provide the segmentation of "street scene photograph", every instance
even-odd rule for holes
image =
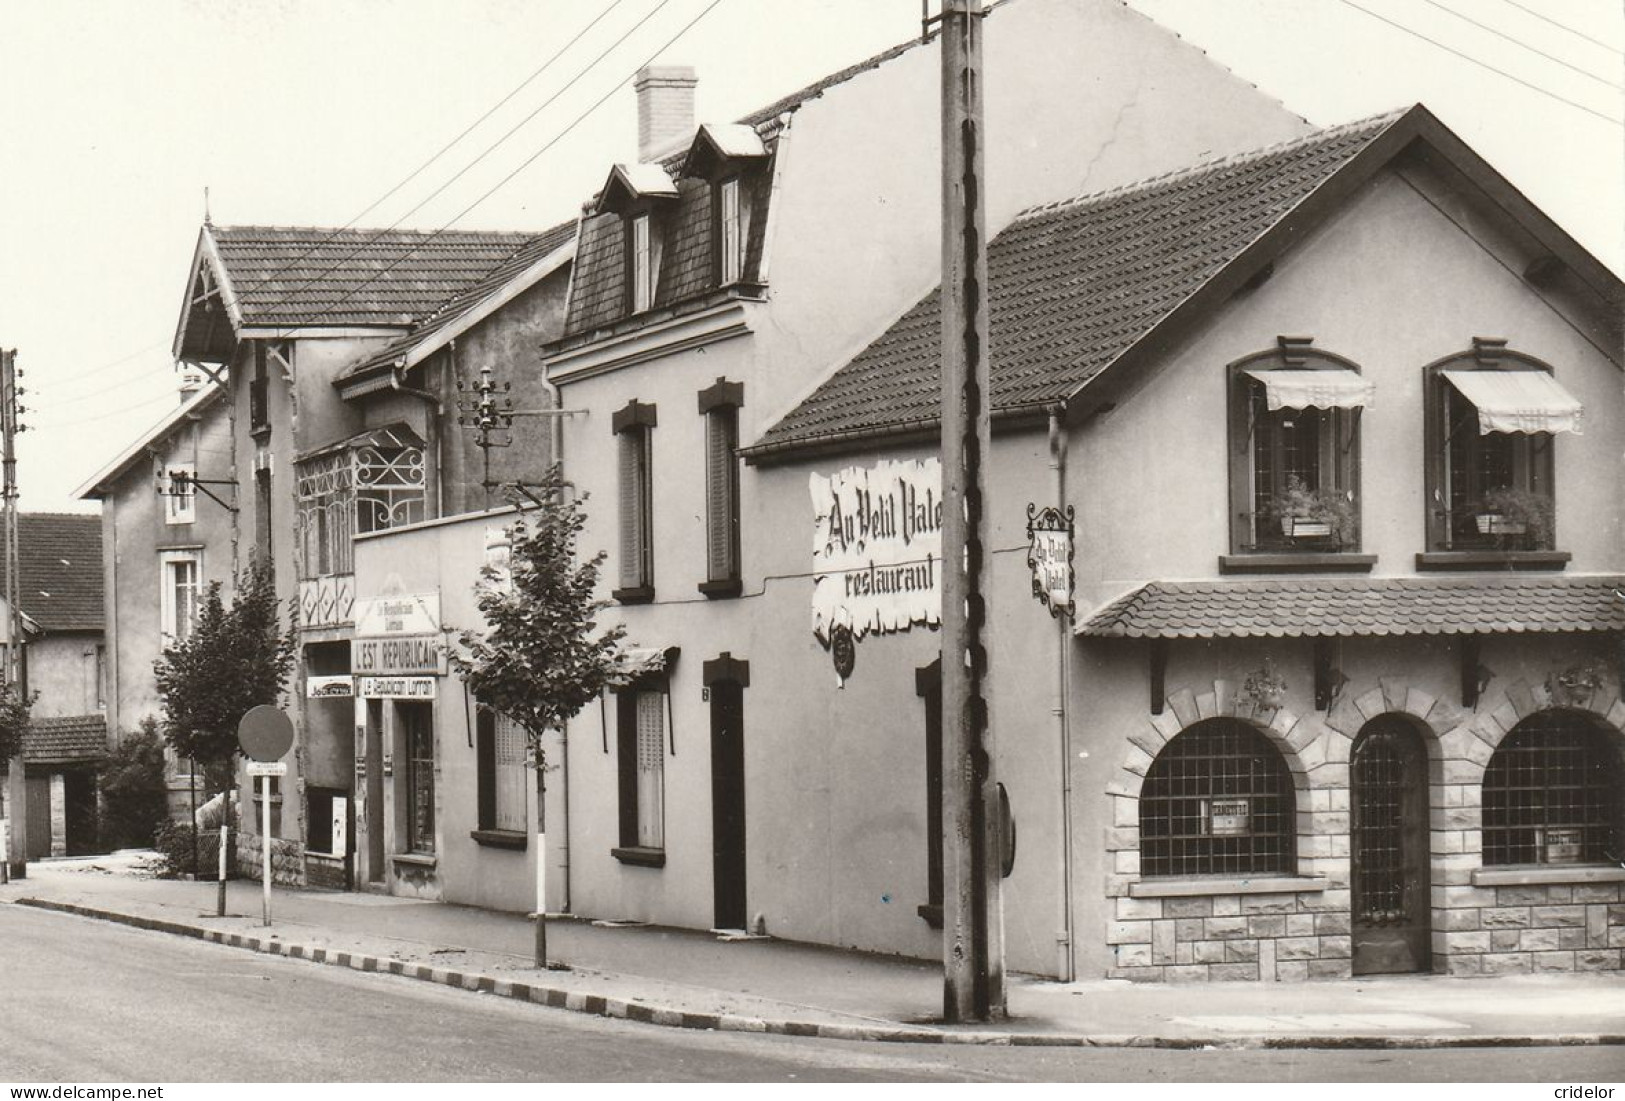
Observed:
[[[1305,1085],[1606,1101],[1625,1084],[1625,5],[1594,0],[15,0],[0,13],[0,764],[0,1087],[7,1101],[160,1101],[283,1087],[512,1090],[541,1083],[1001,1085],[1279,1096]]]

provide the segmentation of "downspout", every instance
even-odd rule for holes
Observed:
[[[434,457],[434,479],[426,479],[426,493],[425,510],[427,519],[436,519],[440,517],[441,495],[441,418],[444,412],[442,401],[439,395],[430,391],[406,386],[402,382],[404,371],[400,365],[391,367],[390,378],[391,388],[396,392],[422,400],[427,407],[425,421],[425,450]],[[455,341],[453,341],[451,354],[455,355]]]
[[[1068,719],[1069,616],[1060,616],[1057,621],[1057,643],[1052,712],[1055,722],[1060,764],[1059,770],[1062,829],[1060,930],[1057,942],[1060,980],[1064,982],[1075,981],[1073,854],[1072,767],[1073,757]],[[1056,407],[1048,416],[1048,434],[1052,497],[1055,507],[1064,511],[1066,498],[1065,472],[1067,440],[1062,423],[1062,409]]]
[[[572,913],[571,892],[571,851],[568,723],[560,727],[560,775],[562,818],[560,853],[560,867],[563,883],[562,913]],[[549,462],[563,474],[563,415],[557,413],[545,418],[549,423]],[[550,379],[548,360],[544,357],[541,363],[541,387],[547,395],[552,410],[561,411],[563,407],[560,387]]]

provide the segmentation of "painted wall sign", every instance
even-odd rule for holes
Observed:
[[[347,698],[353,696],[353,678],[348,674],[310,676],[306,678],[306,697],[312,699],[335,698]]]
[[[436,681],[435,677],[415,676],[361,676],[359,680],[361,697],[372,699],[434,700],[436,693]]]
[[[351,667],[354,674],[361,675],[445,675],[447,668],[445,651],[440,636],[436,634],[381,638],[357,638],[352,640]]]
[[[1031,503],[1027,506],[1029,543],[1027,564],[1032,573],[1032,593],[1054,616],[1073,615],[1074,568],[1073,563],[1075,540],[1074,513],[1072,506],[1067,506],[1064,511],[1051,507],[1041,509]]]
[[[374,638],[403,635],[438,635],[440,631],[440,596],[438,592],[426,593],[389,593],[357,600],[355,606],[355,632],[358,637]]]
[[[813,548],[813,631],[828,646],[835,627],[848,627],[856,640],[871,632],[904,631],[917,624],[939,625],[941,610],[941,467],[937,458],[920,461],[883,461],[871,467],[850,467],[828,476],[810,475],[809,486],[815,513]]]

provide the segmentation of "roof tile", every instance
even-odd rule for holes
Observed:
[[[51,513],[24,513],[19,515],[19,603],[21,610],[48,631],[102,631],[104,623],[104,609],[101,517],[94,515]],[[0,595],[5,592],[5,562],[0,555]]]

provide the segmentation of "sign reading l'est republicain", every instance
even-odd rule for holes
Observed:
[[[827,477],[813,473],[808,480],[815,516],[813,545],[813,631],[827,645],[837,627],[849,628],[856,640],[871,632],[904,631],[917,624],[940,624],[941,607],[942,502],[940,461],[936,460],[884,461],[870,467],[848,467]]]

